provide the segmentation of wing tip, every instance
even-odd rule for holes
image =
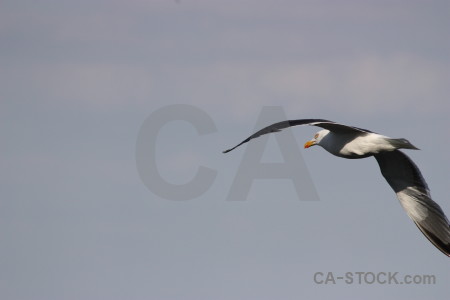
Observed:
[[[222,151],[223,154],[224,152],[224,154],[229,152],[233,150],[243,144],[244,142],[241,143],[229,149]]]
[[[449,257],[450,257],[450,244],[443,241],[430,231],[425,228],[420,224],[418,222],[414,221],[414,222],[419,229],[430,242],[439,250],[445,255]]]

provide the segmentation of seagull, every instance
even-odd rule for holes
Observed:
[[[336,156],[349,159],[358,159],[373,156],[377,161],[383,176],[394,191],[403,208],[415,224],[430,242],[445,255],[450,256],[450,223],[439,205],[432,200],[428,186],[416,164],[405,154],[398,149],[418,149],[407,140],[402,138],[392,138],[361,128],[340,124],[332,121],[321,119],[300,119],[277,122],[258,131],[234,147],[222,152],[227,153],[247,142],[262,135],[280,131],[285,128],[301,125],[309,125],[324,128],[315,134],[313,139],[304,143],[304,148],[309,148],[313,146],[320,146],[330,153]]]

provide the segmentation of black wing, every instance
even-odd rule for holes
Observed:
[[[408,156],[398,150],[390,152],[385,152],[375,155],[377,161],[384,177],[395,192],[403,208],[421,231],[428,239],[433,244],[446,255],[450,257],[450,224],[444,213],[438,204],[432,200],[428,187],[418,168]]]
[[[274,132],[278,132],[285,128],[295,126],[302,125],[306,125],[317,126],[329,130],[333,132],[346,133],[353,133],[358,132],[362,133],[371,131],[355,127],[345,125],[337,123],[332,121],[321,119],[300,119],[296,120],[289,120],[275,123],[260,130],[249,137],[234,147],[227,150],[223,151],[223,153],[229,152],[252,139],[256,138],[262,135]]]

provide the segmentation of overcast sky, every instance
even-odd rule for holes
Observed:
[[[196,1],[192,0],[68,1],[2,1],[0,9],[0,298],[11,300],[42,299],[178,299],[182,300],[223,299],[404,299],[445,298],[450,292],[450,261],[423,236],[401,208],[393,192],[380,174],[375,159],[349,160],[334,157],[319,147],[303,150],[302,146],[318,129],[310,127],[297,128],[256,142],[254,149],[264,147],[263,162],[283,163],[286,153],[295,155],[300,184],[270,174],[253,182],[244,201],[230,201],[237,173],[251,174],[242,159],[251,148],[245,146],[225,155],[220,152],[243,140],[260,125],[286,118],[324,118],[409,140],[421,151],[408,151],[430,185],[432,196],[450,217],[449,181],[450,9],[449,1]],[[314,283],[315,272],[333,272],[335,276],[359,272],[398,272],[399,280],[405,275],[434,275],[437,283],[430,285]],[[194,188],[192,199],[174,200],[164,194],[163,184],[152,185],[142,174],[149,159],[142,143],[152,148],[159,178],[174,189],[193,181],[201,165],[207,174]],[[292,145],[293,138],[298,147],[282,151],[283,145]],[[155,119],[163,126],[156,130]]]

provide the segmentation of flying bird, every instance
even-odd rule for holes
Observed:
[[[313,139],[304,143],[304,149],[317,145],[322,147],[330,153],[336,156],[349,159],[357,159],[373,156],[377,160],[382,174],[388,183],[395,192],[403,208],[419,229],[433,245],[446,255],[450,257],[450,223],[439,205],[432,200],[428,186],[417,166],[409,157],[398,149],[418,149],[407,140],[402,138],[392,138],[361,128],[340,124],[332,121],[321,119],[299,119],[275,123],[258,131],[234,147],[222,152],[229,152],[247,142],[262,135],[274,132],[278,132],[285,128],[300,125],[309,125],[324,128],[315,134]]]

